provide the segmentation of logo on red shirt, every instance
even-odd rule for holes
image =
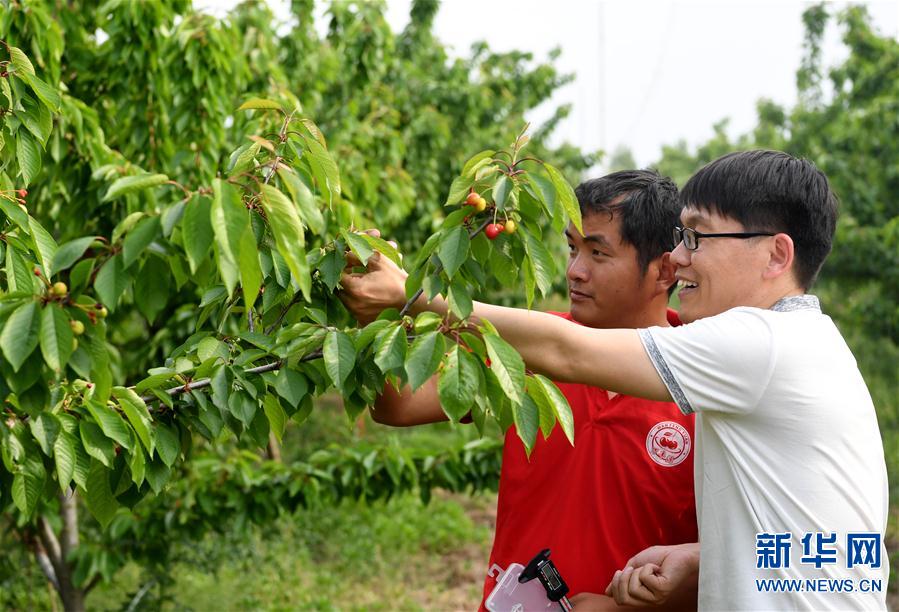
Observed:
[[[667,467],[672,467],[680,464],[689,456],[692,445],[690,434],[684,427],[674,421],[663,421],[653,426],[646,437],[646,449],[653,461],[660,465]]]

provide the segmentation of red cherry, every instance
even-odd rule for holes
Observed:
[[[504,228],[502,224],[488,224],[485,229],[485,233],[488,239],[493,240],[497,237],[502,233]]]
[[[489,368],[491,367],[492,363],[490,359],[491,358],[486,358],[485,363],[486,367]]]
[[[466,202],[465,200],[465,205],[470,206],[477,206],[480,196],[475,192],[471,192],[467,197]]]
[[[28,193],[26,189],[19,189],[17,192],[19,197],[24,198],[26,197]]]

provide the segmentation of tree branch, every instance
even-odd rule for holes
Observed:
[[[33,546],[36,559],[40,568],[49,582],[53,585],[54,589],[59,593],[60,589],[59,583],[54,566],[51,561],[44,547],[39,540],[34,540]]]
[[[102,579],[102,574],[98,574],[84,587],[83,591],[85,595],[89,594],[100,582]]]
[[[66,569],[64,566],[65,561],[62,554],[60,544],[46,517],[42,516],[39,519],[39,527],[38,536],[45,552],[55,571],[57,577],[61,576]]]
[[[299,302],[302,296],[301,292],[296,292],[290,302],[283,308],[278,317],[272,324],[265,329],[264,333],[267,335],[279,326],[293,305]]]
[[[61,513],[63,524],[61,536],[61,550],[63,563],[68,557],[70,552],[79,546],[79,542],[78,523],[77,519],[78,513],[76,492],[73,488],[69,496],[60,491],[59,498]]]

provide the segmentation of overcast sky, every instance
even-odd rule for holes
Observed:
[[[697,145],[710,137],[714,122],[729,116],[733,135],[755,126],[755,103],[762,96],[790,106],[796,99],[795,74],[801,58],[803,33],[800,14],[811,3],[792,0],[769,1],[723,0],[701,2],[651,0],[444,0],[435,22],[435,34],[458,56],[466,56],[473,41],[486,40],[495,51],[518,49],[533,52],[536,60],[544,59],[554,46],[563,50],[556,64],[562,72],[575,74],[575,81],[559,91],[550,103],[553,108],[562,102],[574,105],[569,119],[557,129],[556,141],[568,141],[586,150],[603,149],[611,153],[618,145],[630,148],[640,166],[659,159],[661,146],[682,139]],[[880,34],[896,37],[899,30],[899,0],[879,0],[865,3]],[[411,0],[387,0],[389,24],[397,31],[406,26]],[[834,27],[825,40],[824,57],[833,62],[844,55]],[[195,6],[219,13],[234,5],[237,0],[195,0]],[[548,118],[551,110],[542,107],[527,118],[536,123]],[[286,0],[270,0],[277,14],[287,17]],[[828,3],[834,11],[846,4]]]

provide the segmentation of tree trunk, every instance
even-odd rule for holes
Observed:
[[[37,538],[35,545],[35,554],[40,567],[60,597],[66,612],[85,612],[85,599],[89,588],[77,588],[72,581],[73,568],[66,560],[71,550],[78,546],[77,499],[74,491],[68,496],[60,493],[60,511],[63,525],[62,532],[59,538],[45,517],[39,519]]]

